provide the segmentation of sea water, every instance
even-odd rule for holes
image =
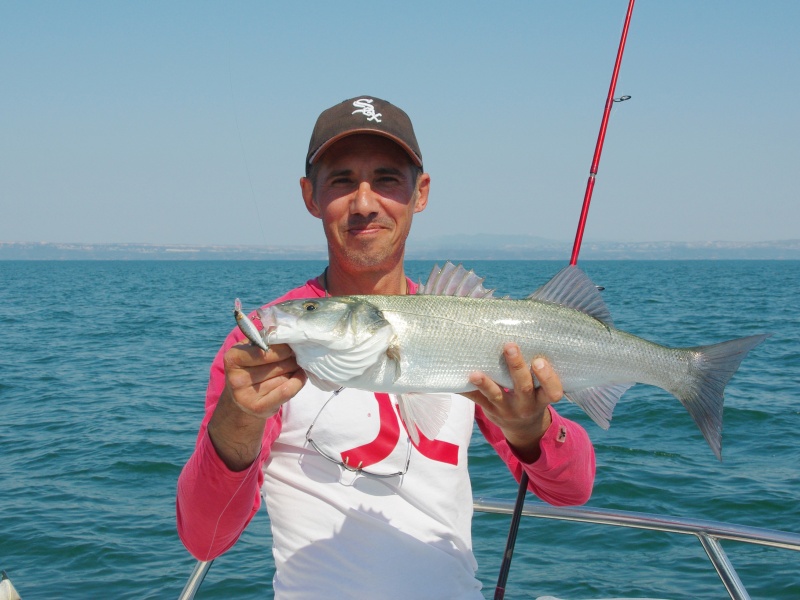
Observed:
[[[319,261],[221,262],[164,261],[0,262],[0,562],[24,598],[177,598],[195,562],[179,542],[175,529],[174,496],[179,471],[192,451],[203,408],[209,364],[233,324],[233,300],[238,297],[251,309],[320,273],[325,264]],[[725,521],[737,524],[800,532],[800,261],[586,262],[581,265],[603,292],[618,327],[660,343],[677,346],[698,345],[769,331],[775,335],[750,353],[726,390],[722,462],[717,461],[683,407],[667,393],[639,384],[623,395],[608,431],[601,430],[576,407],[563,400],[557,409],[586,426],[597,451],[597,478],[589,506]],[[726,594],[695,537],[523,518],[507,588],[507,598],[532,598],[548,594],[571,599],[603,597],[723,598]],[[268,517],[263,509],[231,551],[216,560],[197,598],[270,598],[272,566]],[[722,544],[754,599],[795,599],[800,597],[800,554],[726,542]],[[557,272],[564,263],[529,261],[468,262],[499,293],[522,298]],[[491,599],[508,529],[508,516],[477,514],[474,521],[474,548],[487,598]],[[470,460],[475,496],[513,499],[518,487],[490,447],[475,434]],[[414,279],[425,278],[433,262],[411,261],[407,270]]]

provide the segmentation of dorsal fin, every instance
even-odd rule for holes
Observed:
[[[597,288],[583,271],[579,267],[570,265],[562,269],[548,282],[531,294],[528,299],[558,304],[563,306],[581,311],[595,318],[609,326],[614,326],[610,313]]]
[[[426,283],[419,283],[417,295],[440,295],[479,298],[488,298],[492,297],[494,290],[488,290],[482,286],[484,279],[477,276],[472,270],[468,271],[460,264],[457,266],[448,261],[441,269],[438,264],[433,267]]]

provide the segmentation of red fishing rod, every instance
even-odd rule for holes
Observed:
[[[626,100],[631,96],[625,96],[615,99],[614,95],[634,5],[635,0],[629,0],[628,6],[605,106],[588,179],[570,261],[570,265],[576,265],[581,245],[603,146],[611,110],[614,103]],[[494,597],[495,600],[503,600],[505,593],[505,589],[522,512],[529,479],[527,473],[523,470],[521,475],[519,489],[513,513],[506,545]]]
[[[630,99],[630,96],[625,96],[615,99],[614,95],[632,13],[635,0],[630,0],[622,33],[602,120],[585,192],[583,203],[570,261],[570,265],[576,265],[581,245],[596,177],[598,169],[611,109],[614,103]]]

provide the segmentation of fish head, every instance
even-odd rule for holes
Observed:
[[[270,343],[284,343],[292,346],[302,344],[311,344],[333,350],[344,350],[358,346],[389,325],[378,308],[367,301],[353,297],[329,297],[323,298],[285,301],[258,312]]]
[[[367,301],[354,297],[327,298],[286,301],[259,312],[269,344],[288,344],[294,352],[298,365],[304,369],[313,383],[322,390],[335,390],[352,382],[380,363],[394,339],[394,331],[379,309]]]

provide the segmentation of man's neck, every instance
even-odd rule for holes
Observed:
[[[342,269],[332,262],[318,279],[320,283],[329,296],[358,295],[403,295],[408,293],[408,286],[402,262],[398,263],[395,267],[388,271],[383,270],[350,272]]]

